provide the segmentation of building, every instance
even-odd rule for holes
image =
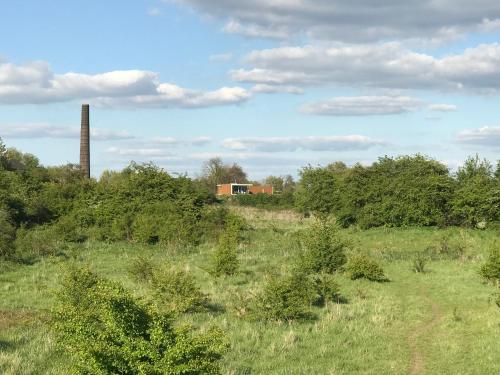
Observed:
[[[257,194],[261,193],[271,195],[274,193],[272,185],[259,185],[247,184],[231,183],[229,184],[223,184],[217,185],[217,196],[230,196],[244,194]]]

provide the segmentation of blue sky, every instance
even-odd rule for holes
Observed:
[[[6,144],[37,155],[45,165],[78,161],[78,129],[81,103],[91,103],[92,149],[92,175],[97,176],[105,169],[122,169],[130,160],[154,162],[173,173],[197,174],[206,159],[219,155],[227,163],[236,162],[242,165],[252,178],[259,179],[271,174],[296,174],[300,166],[344,160],[349,164],[373,162],[378,156],[423,153],[455,168],[469,155],[477,153],[493,162],[500,158],[500,123],[498,116],[500,94],[500,5],[497,1],[479,0],[473,4],[465,0],[384,1],[354,0],[256,0],[251,3],[231,0],[101,1],[23,0],[0,5],[0,135]]]

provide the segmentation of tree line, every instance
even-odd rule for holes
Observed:
[[[43,251],[50,252],[57,248],[54,238],[75,244],[90,239],[109,241],[125,240],[146,243],[172,243],[194,245],[216,236],[234,217],[214,195],[218,183],[251,182],[239,164],[225,164],[219,159],[212,159],[205,163],[201,175],[194,179],[182,175],[175,178],[153,164],[132,164],[120,171],[105,171],[98,180],[83,178],[78,166],[71,164],[55,167],[43,167],[35,156],[7,147],[0,140],[0,256],[5,257],[18,251],[18,256],[30,258],[41,249],[32,243],[46,243]],[[350,167],[339,161],[323,167],[308,166],[301,169],[297,183],[291,176],[269,176],[263,183],[272,184],[277,194],[273,196],[260,194],[235,197],[236,204],[269,208],[288,208],[320,217],[334,216],[343,227],[354,225],[364,228],[383,226],[436,226],[457,225],[483,227],[500,220],[500,162],[495,166],[477,156],[468,158],[455,174],[438,161],[419,155],[395,157],[383,157],[367,167],[359,164]]]

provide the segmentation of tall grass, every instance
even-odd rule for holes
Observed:
[[[58,288],[58,277],[61,266],[69,262],[87,265],[100,275],[120,282],[137,297],[151,298],[150,286],[132,276],[128,270],[141,253],[153,264],[168,263],[189,270],[204,294],[209,295],[212,303],[223,308],[183,314],[179,318],[182,324],[190,324],[202,330],[214,325],[221,327],[229,336],[232,347],[222,362],[225,374],[407,374],[412,354],[406,338],[433,315],[429,299],[438,304],[444,317],[430,335],[420,337],[417,344],[424,355],[426,373],[435,374],[471,373],[484,374],[500,373],[500,355],[498,323],[499,310],[492,295],[495,287],[482,282],[478,270],[488,257],[488,250],[499,235],[495,230],[476,230],[419,228],[393,229],[381,228],[363,231],[352,229],[344,230],[342,234],[350,238],[354,252],[363,251],[379,262],[391,283],[374,283],[364,279],[350,280],[346,274],[335,275],[335,281],[347,303],[330,302],[324,306],[310,306],[316,320],[301,322],[268,322],[251,319],[246,307],[264,287],[267,274],[291,272],[300,249],[296,244],[295,236],[312,222],[290,214],[272,215],[266,211],[237,208],[240,213],[246,215],[250,225],[238,249],[239,273],[222,278],[213,278],[207,271],[215,245],[203,245],[189,251],[178,249],[171,251],[161,246],[146,246],[130,244],[89,242],[73,257],[59,256],[45,259],[32,265],[8,266],[0,275],[0,311],[12,314],[8,325],[2,325],[0,317],[0,374],[66,374],[67,358],[56,351],[48,322],[38,316],[47,316],[53,304],[53,292]],[[417,274],[408,266],[414,256],[429,249],[425,273]],[[35,315],[21,318],[20,310]],[[448,244],[445,252],[442,239],[447,237]],[[458,251],[454,244],[462,246]]]

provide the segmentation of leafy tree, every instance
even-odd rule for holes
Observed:
[[[243,171],[242,167],[235,163],[228,165],[224,164],[220,158],[212,158],[203,164],[202,171],[202,175],[200,179],[209,189],[213,193],[215,193],[217,184],[234,183],[248,183],[247,174]]]
[[[61,289],[58,295],[58,303],[54,313],[54,327],[59,344],[75,358],[78,374],[173,374],[220,374],[220,359],[227,346],[225,338],[219,330],[213,328],[204,334],[196,334],[190,329],[176,327],[172,316],[158,312],[154,307],[142,305],[135,299],[119,284],[101,278],[87,269],[73,269],[63,279]]]
[[[189,272],[165,264],[164,266],[154,269],[151,278],[152,284],[154,291],[155,299],[159,305],[163,306],[169,311],[180,313],[200,311],[204,310],[208,302],[207,296],[201,292],[200,288],[196,284],[194,277]]]
[[[317,222],[309,229],[303,232],[302,241],[305,249],[300,262],[300,268],[305,271],[311,273],[334,273],[339,270],[346,263],[346,257],[345,253],[348,247],[346,242],[340,237],[338,229],[334,223],[323,220]]]
[[[212,267],[211,272],[214,276],[231,275],[235,274],[237,272],[239,264],[237,256],[238,238],[238,233],[237,228],[229,228],[220,235],[218,245],[212,257]]]
[[[294,192],[295,188],[295,181],[291,175],[280,176],[276,176],[270,175],[264,179],[264,184],[273,186],[274,192],[281,194],[289,194]]]
[[[461,168],[457,171],[457,185],[452,202],[453,215],[454,219],[457,224],[465,224],[471,226],[475,226],[483,222],[492,221],[500,219],[500,183],[494,177],[492,165],[486,160],[481,160],[477,155],[474,157],[469,157]]]
[[[375,260],[365,255],[355,255],[347,261],[346,269],[347,273],[352,280],[360,279],[361,278],[365,278],[371,281],[386,281],[387,279],[382,268],[378,264]]]
[[[1,136],[0,138],[0,170],[4,170],[5,169],[7,164],[6,153],[7,150],[5,145],[3,142]]]
[[[420,225],[424,226],[445,224],[449,215],[451,198],[453,194],[454,182],[447,168],[438,162],[419,155],[394,158],[383,157],[367,168],[359,165],[349,168],[339,161],[324,168],[305,168],[301,173],[301,179],[296,194],[297,207],[302,211],[310,211],[321,217],[335,215],[343,226],[357,224],[365,228],[386,225],[391,226]]]
[[[341,204],[339,191],[340,185],[339,179],[334,172],[324,168],[314,168],[309,166],[302,169],[300,173],[301,178],[296,191],[295,196],[296,205],[299,210],[304,213],[311,212],[320,217],[325,217],[338,210]]]
[[[257,296],[256,303],[256,311],[258,317],[265,320],[278,321],[284,321],[308,319],[312,317],[310,310],[311,305],[318,300],[317,289],[315,283],[303,272],[296,271],[290,275],[284,276],[271,276],[261,293]]]
[[[11,256],[14,250],[15,229],[11,222],[7,212],[4,210],[0,209],[0,258],[6,258]]]
[[[491,177],[493,173],[493,168],[490,162],[484,158],[482,161],[477,153],[474,157],[468,157],[464,163],[464,165],[458,169],[457,178],[459,183],[467,181],[473,179],[478,176],[487,177]]]
[[[487,262],[483,264],[480,270],[480,275],[486,280],[500,286],[500,246],[497,245],[499,244],[495,244],[491,249]]]

